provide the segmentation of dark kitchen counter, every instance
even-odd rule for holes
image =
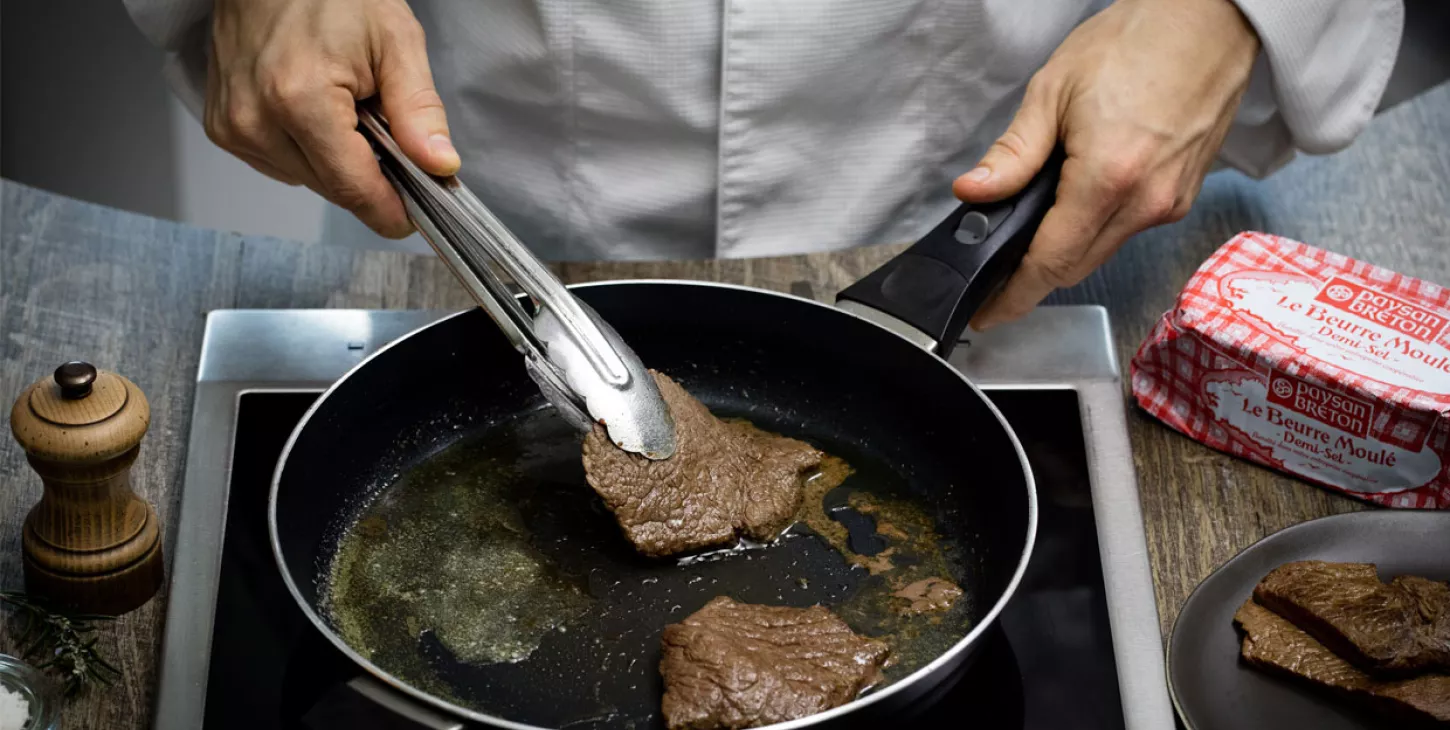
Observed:
[[[131,377],[150,398],[153,422],[134,470],[137,491],[156,506],[172,545],[193,386],[206,311],[221,308],[460,308],[471,304],[439,262],[429,257],[325,247],[193,228],[78,202],[4,181],[0,242],[0,390],[6,408],[23,387],[67,359],[83,358]],[[1052,303],[1097,303],[1109,308],[1123,366],[1196,266],[1238,230],[1254,229],[1285,235],[1450,286],[1450,86],[1444,86],[1382,114],[1353,147],[1334,157],[1301,159],[1268,181],[1256,182],[1229,171],[1210,177],[1190,217],[1137,237],[1109,264],[1078,287],[1055,295]],[[1263,535],[1306,519],[1362,508],[1358,503],[1203,448],[1131,409],[1129,420],[1162,626],[1166,634],[1184,598],[1211,570]],[[746,284],[825,299],[900,249],[895,244],[844,253],[768,260],[560,266],[559,271],[570,282],[622,278],[693,278]],[[165,601],[161,595],[103,632],[99,645],[125,672],[121,682],[74,700],[65,713],[65,727],[122,730],[149,726]],[[7,430],[0,437],[0,588],[21,588],[20,525],[41,489]],[[16,653],[14,636],[0,628],[0,652]]]

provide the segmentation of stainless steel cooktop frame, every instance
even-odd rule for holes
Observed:
[[[447,311],[290,310],[218,310],[208,316],[201,353],[175,544],[154,725],[155,730],[195,730],[202,726],[212,632],[221,563],[233,442],[239,396],[250,391],[321,391],[384,344],[452,313]],[[1023,320],[974,337],[972,344],[959,347],[949,360],[984,390],[1058,389],[1075,391],[1079,399],[1124,717],[1129,730],[1155,730],[1172,726],[1174,718],[1166,686],[1163,649],[1127,426],[1120,371],[1105,310],[1094,306],[1042,307]]]

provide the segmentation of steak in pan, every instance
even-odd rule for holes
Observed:
[[[668,376],[652,372],[676,424],[677,452],[667,460],[653,460],[622,450],[610,441],[606,429],[598,424],[583,440],[583,461],[589,485],[600,494],[635,547],[648,556],[664,556],[724,544],[743,536],[764,542],[774,539],[791,521],[801,503],[804,481],[809,472],[819,466],[824,455],[806,443],[760,431],[747,423],[722,421]]]
[[[662,637],[663,653],[660,669],[666,687],[661,707],[669,730],[738,730],[802,718],[847,703],[879,680],[890,653],[885,642],[856,635],[846,623],[822,606],[803,608],[743,604],[721,595],[679,623],[667,626]]]

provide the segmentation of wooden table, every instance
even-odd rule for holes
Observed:
[[[219,308],[359,307],[364,308],[464,307],[471,304],[439,262],[429,257],[314,246],[193,228],[77,202],[8,182],[3,184],[3,232],[0,236],[0,391],[6,402],[66,359],[83,358],[131,377],[149,397],[154,420],[135,469],[138,492],[156,505],[172,545],[192,393],[205,312]],[[1199,263],[1236,231],[1252,229],[1279,233],[1440,283],[1450,284],[1450,86],[1381,115],[1352,148],[1331,158],[1303,159],[1264,183],[1230,172],[1211,176],[1188,219],[1135,237],[1114,260],[1078,287],[1053,295],[1053,303],[1098,303],[1108,306],[1123,364]],[[1215,567],[1262,536],[1305,519],[1361,508],[1352,501],[1206,449],[1133,411],[1129,419],[1162,628],[1167,632],[1185,596]],[[751,285],[825,299],[900,249],[897,245],[834,254],[767,260],[561,266],[558,271],[570,282],[619,278],[695,278]],[[147,727],[155,693],[156,667],[165,603],[163,594],[105,631],[99,644],[126,674],[121,683],[75,700],[65,712],[65,727],[116,730]],[[0,587],[21,588],[20,524],[41,489],[5,425],[0,440]],[[0,651],[15,652],[14,637],[0,628]]]

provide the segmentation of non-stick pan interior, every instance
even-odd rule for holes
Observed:
[[[941,562],[967,594],[957,616],[919,632],[877,600],[891,576],[856,567],[827,542],[798,529],[777,546],[697,560],[688,565],[643,559],[634,552],[584,483],[576,436],[545,408],[515,353],[479,310],[439,322],[381,353],[338,385],[301,426],[277,479],[276,534],[287,573],[330,630],[365,639],[360,654],[418,689],[480,714],[543,727],[659,727],[658,632],[722,593],[746,602],[832,606],[860,631],[896,636],[904,652],[897,677],[942,653],[999,600],[1017,568],[1028,534],[1027,488],[1019,453],[983,399],[941,362],[872,325],[808,302],[727,287],[660,283],[631,283],[579,288],[577,292],[622,334],[648,365],[673,377],[720,415],[744,417],[764,428],[809,441],[851,464],[857,473],[827,498],[838,506],[857,487],[926,511],[941,539]],[[416,591],[416,573],[443,565],[451,580],[469,579],[468,565],[486,565],[486,579],[554,586],[529,592],[503,585],[487,606],[457,600],[433,608],[450,611],[444,628],[404,647],[374,635],[390,625],[419,629],[418,616],[388,613],[399,603],[382,594]],[[399,559],[400,573],[387,581],[352,579],[352,611],[327,604],[339,537],[365,528],[383,536],[430,509],[429,528],[407,534],[413,552]],[[538,560],[514,567],[515,552],[470,553],[475,531],[508,529]],[[481,473],[476,487],[454,485],[452,496],[409,500],[410,484],[474,468]],[[853,529],[852,550],[879,554],[883,546],[870,544],[871,522],[897,518],[889,511],[868,516],[847,509],[838,515]],[[507,612],[509,621],[561,620],[563,630],[515,632],[488,612]],[[504,636],[538,638],[523,661],[483,663],[522,647],[497,641]],[[501,482],[486,476],[503,468],[515,476]]]

